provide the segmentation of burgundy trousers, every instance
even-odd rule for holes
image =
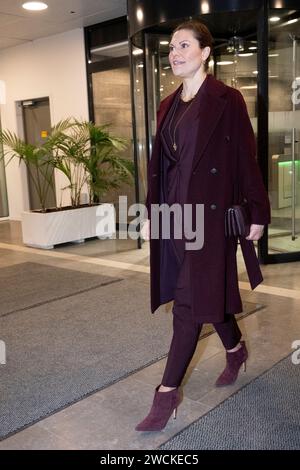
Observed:
[[[162,381],[162,385],[169,387],[176,387],[180,386],[190,362],[194,354],[202,327],[202,324],[192,316],[190,293],[189,264],[189,256],[186,254],[180,270],[174,295],[173,318],[173,336]],[[239,342],[241,338],[241,333],[236,320],[234,314],[225,314],[225,319],[223,323],[214,323],[213,325],[221,340],[226,349],[233,349]],[[199,306],[202,300],[199,297]]]

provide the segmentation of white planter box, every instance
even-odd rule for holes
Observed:
[[[95,206],[64,210],[46,213],[34,212],[22,212],[22,225],[23,243],[29,246],[47,249],[51,249],[55,245],[67,242],[81,242],[88,238],[94,237],[103,238],[114,238],[116,231],[115,210],[113,204],[104,203]]]

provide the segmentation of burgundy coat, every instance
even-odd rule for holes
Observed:
[[[195,111],[199,119],[199,128],[195,135],[189,136],[197,142],[195,154],[191,156],[193,162],[186,202],[190,204],[204,204],[204,244],[201,250],[189,250],[192,305],[193,311],[199,317],[199,321],[208,323],[223,322],[224,313],[237,313],[243,310],[238,285],[236,254],[237,242],[236,238],[225,238],[224,219],[226,209],[234,203],[234,181],[238,180],[239,189],[243,197],[247,199],[251,214],[251,222],[257,224],[266,224],[270,222],[270,208],[268,198],[256,160],[256,147],[255,138],[244,100],[240,92],[209,75],[201,107]],[[151,222],[151,204],[159,204],[160,190],[160,170],[161,146],[160,131],[163,120],[170,107],[177,90],[162,101],[158,112],[157,127],[157,134],[148,168],[148,191],[146,204]],[[151,307],[152,314],[162,303],[160,297],[160,240],[150,239]],[[263,280],[252,241],[242,239],[241,246],[252,290]]]

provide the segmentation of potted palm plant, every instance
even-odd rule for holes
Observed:
[[[8,157],[6,165],[13,159],[18,159],[20,164],[23,162],[27,169],[27,173],[36,191],[42,212],[46,212],[46,202],[49,191],[55,193],[55,186],[53,178],[52,152],[64,135],[64,133],[70,125],[69,119],[58,122],[60,123],[53,127],[50,136],[40,145],[35,145],[27,143],[16,135],[8,130],[0,130],[0,141],[5,147],[5,151],[0,154],[0,158]]]
[[[72,127],[72,132],[63,140],[56,145],[57,150],[51,163],[54,167],[63,172],[69,181],[68,187],[71,192],[71,199],[74,206],[79,204],[80,195],[84,184],[87,183],[89,191],[89,203],[91,204],[100,202],[103,195],[113,188],[119,188],[122,183],[130,183],[134,174],[134,167],[133,162],[122,156],[122,152],[126,149],[127,145],[125,140],[114,136],[108,131],[109,125],[99,126],[91,122],[83,121],[75,121]]]
[[[22,230],[24,243],[30,246],[48,249],[58,244],[70,241],[78,242],[88,238],[97,236],[100,238],[113,237],[116,231],[115,212],[113,204],[101,203],[101,196],[111,188],[117,188],[124,182],[131,183],[134,172],[134,164],[120,154],[126,147],[125,141],[110,134],[107,126],[98,126],[89,122],[72,121],[68,119],[57,124],[52,130],[49,136],[41,146],[30,146],[13,134],[6,131],[0,132],[0,139],[8,149],[4,154],[12,158],[20,158],[28,167],[33,160],[37,174],[49,174],[49,167],[61,172],[66,176],[68,183],[64,189],[69,189],[71,198],[71,205],[66,207],[46,208],[44,193],[50,190],[54,190],[52,179],[46,177],[44,185],[40,185],[38,194],[41,195],[41,211],[26,211],[22,213]],[[83,185],[87,185],[89,193],[89,204],[80,204]]]

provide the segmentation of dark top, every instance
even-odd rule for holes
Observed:
[[[183,206],[186,202],[187,193],[195,151],[196,141],[188,136],[193,135],[198,135],[194,128],[199,126],[197,109],[201,106],[201,97],[205,91],[206,78],[202,84],[197,94],[191,101],[185,102],[181,100],[181,87],[176,95],[170,109],[167,114],[161,129],[162,154],[161,157],[161,181],[160,204],[165,203],[169,205],[176,203],[182,207],[182,222],[174,219],[172,212],[171,215],[170,239],[161,239],[160,243],[161,249],[161,297],[162,303],[168,302],[174,298],[173,293],[175,288],[180,267],[183,261],[185,253],[185,244],[183,222],[184,217]],[[179,234],[182,233],[182,237],[177,240],[174,236],[174,232],[177,228]],[[173,147],[174,139],[177,146],[175,151]]]

